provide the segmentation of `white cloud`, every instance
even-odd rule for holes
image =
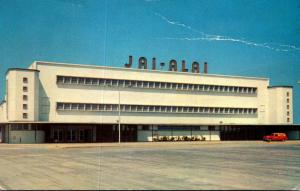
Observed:
[[[229,37],[221,35],[216,35],[208,34],[193,28],[190,26],[180,22],[174,21],[158,13],[153,13],[169,24],[178,26],[189,30],[197,33],[201,35],[200,37],[190,38],[187,37],[179,38],[166,37],[162,39],[174,40],[178,40],[197,41],[225,41],[230,42],[243,44],[245,45],[259,47],[269,49],[275,51],[287,52],[290,51],[300,51],[300,48],[299,48],[294,45],[277,44],[273,43],[260,43],[241,39]]]

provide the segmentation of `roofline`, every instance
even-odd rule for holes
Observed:
[[[170,74],[188,75],[199,76],[205,76],[218,77],[237,78],[251,79],[256,80],[260,80],[269,81],[269,78],[255,77],[238,76],[226,75],[212,74],[202,73],[198,73],[174,71],[166,71],[156,70],[142,69],[126,68],[118,67],[102,66],[85,64],[81,64],[63,63],[54,62],[40,61],[34,61],[33,64],[35,63],[36,65],[40,64],[53,65],[61,65],[70,67],[73,66],[79,67],[94,68],[110,69],[117,70],[121,70],[145,72],[159,73]]]
[[[226,123],[221,124],[217,123],[213,123],[209,124],[210,123],[196,124],[181,124],[176,123],[172,124],[154,124],[153,125],[164,126],[168,125],[175,126],[300,126],[300,124],[284,124],[286,123],[278,124],[248,124]],[[76,124],[80,125],[84,124],[88,125],[107,124],[116,124],[114,123],[110,123],[92,122],[58,122],[40,121],[10,121],[6,122],[0,122],[0,124]],[[142,125],[152,125],[152,124],[146,123],[148,124],[139,124],[125,123],[123,124]]]
[[[41,72],[40,71],[35,69],[21,68],[8,68],[5,74],[7,75],[7,73],[14,70],[21,71],[37,72]]]
[[[278,85],[279,86],[268,86],[268,88],[293,88],[293,86],[283,85],[282,86]]]

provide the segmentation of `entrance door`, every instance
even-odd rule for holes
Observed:
[[[54,137],[53,135],[54,141],[54,142],[58,143],[59,142],[63,142],[63,130],[61,129],[54,129],[54,133],[53,131],[54,135],[53,133]]]
[[[66,134],[67,132],[66,141],[69,142],[76,142],[76,130],[74,129],[67,129],[67,130]]]

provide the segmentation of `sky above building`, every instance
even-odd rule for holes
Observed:
[[[294,123],[300,123],[300,84],[296,82],[300,79],[300,0],[231,0],[107,0],[0,0],[0,97],[4,97],[5,85],[5,73],[8,68],[14,67],[25,68],[35,60],[71,63],[101,65],[121,67],[128,61],[128,56],[132,54],[134,63],[132,67],[137,67],[137,59],[141,56],[145,56],[149,61],[155,56],[158,63],[163,62],[168,63],[171,59],[175,59],[180,63],[183,59],[187,61],[188,69],[193,61],[208,62],[208,72],[216,74],[253,76],[270,78],[270,85],[290,85],[294,87]],[[203,64],[199,70],[203,70]]]

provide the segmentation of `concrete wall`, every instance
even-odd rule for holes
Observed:
[[[45,135],[44,131],[36,131],[36,132],[31,130],[27,130],[21,131],[23,130],[19,130],[17,131],[10,131],[9,134],[9,143],[22,143],[20,144],[29,143],[44,143],[45,141]]]
[[[272,87],[270,88],[269,89],[269,122],[272,124],[292,124],[293,122],[293,93],[292,88],[284,87]],[[289,117],[289,122],[288,120]]]
[[[7,122],[7,113],[6,106],[7,106],[6,102],[3,102],[0,106],[0,122]]]
[[[268,88],[269,84],[269,80],[265,78],[260,78],[188,73],[144,70],[81,65],[52,63],[44,62],[35,62],[30,66],[31,70],[10,70],[7,75],[8,84],[7,93],[7,109],[9,121],[35,121],[91,123],[117,123],[118,117],[118,112],[76,111],[58,111],[56,108],[56,102],[63,102],[107,104],[118,104],[119,98],[121,104],[142,105],[190,106],[199,107],[257,108],[257,115],[245,114],[241,115],[235,114],[165,113],[157,113],[145,112],[137,113],[121,112],[121,123],[126,124],[144,124],[195,125],[204,124],[208,125],[225,124],[288,124],[293,122],[292,99],[292,90],[281,88]],[[177,91],[173,90],[129,88],[122,88],[118,89],[114,87],[89,86],[85,85],[60,85],[56,83],[57,75],[69,76],[136,80],[169,82],[178,83],[185,83],[232,86],[253,87],[257,87],[257,94],[251,94],[211,92]],[[23,110],[22,105],[26,102],[21,97],[25,94],[22,90],[23,84],[22,77],[28,77],[28,100],[27,102],[28,106],[27,112]],[[286,91],[290,91],[290,122],[287,122],[287,114],[285,99],[286,101]],[[23,119],[22,113],[28,112],[28,119]],[[0,109],[0,122],[3,116]]]
[[[38,83],[39,79],[38,76],[38,72],[30,70],[17,70],[19,69],[13,70],[13,69],[8,71],[7,78],[8,83],[7,84],[7,90],[6,94],[7,98],[6,103],[7,103],[8,121],[37,121],[38,117],[38,113],[39,93]],[[23,78],[27,78],[29,82],[25,83],[23,82]],[[23,96],[27,94],[28,100],[23,100]],[[23,118],[23,113],[27,113],[28,118]],[[23,109],[23,104],[27,104],[27,109]],[[23,87],[27,87],[28,91],[23,91]]]
[[[118,113],[110,113],[70,111],[56,111],[56,102],[95,103],[105,103],[118,104],[119,95],[117,89],[106,88],[75,85],[56,85],[56,79],[57,75],[75,76],[82,77],[94,77],[124,79],[132,79],[169,82],[184,83],[188,82],[201,84],[222,85],[253,87],[258,87],[257,95],[247,95],[222,93],[204,92],[178,91],[125,88],[120,88],[120,104],[161,105],[219,107],[241,107],[257,108],[261,112],[260,107],[265,110],[267,106],[267,87],[270,82],[266,79],[229,76],[197,74],[176,72],[165,72],[102,67],[78,65],[71,65],[47,63],[35,63],[30,67],[40,70],[40,80],[44,93],[39,97],[49,97],[49,115],[48,120],[54,122],[88,122],[115,123],[118,119]],[[121,119],[122,123],[133,124],[235,124],[263,124],[268,123],[266,115],[263,111],[257,115],[240,116],[234,115],[221,115],[211,114],[207,115],[183,114],[177,114],[123,113]]]

